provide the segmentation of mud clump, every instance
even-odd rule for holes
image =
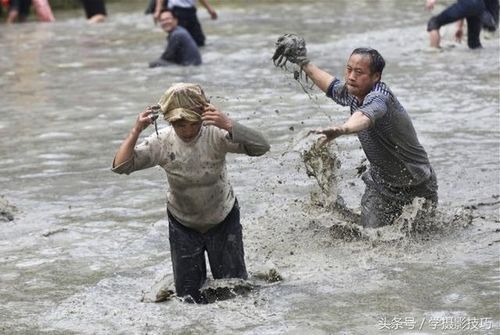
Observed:
[[[362,231],[362,227],[356,224],[350,223],[338,223],[329,227],[329,233],[331,238],[335,239],[339,239],[347,242],[360,240],[364,240],[368,238]]]
[[[306,169],[307,176],[315,178],[321,191],[321,194],[317,195],[313,201],[317,202],[328,208],[333,208],[337,202],[338,196],[338,188],[337,177],[341,164],[336,153],[336,145],[331,142],[325,146],[320,146],[317,140],[310,148],[306,149],[301,152],[301,157]]]
[[[14,220],[14,214],[18,211],[16,207],[8,202],[3,196],[0,196],[0,221],[8,222]]]
[[[173,290],[174,285],[173,281],[170,275],[164,275],[150,289],[146,291],[142,291],[142,295],[140,301],[143,302],[150,302],[157,303],[166,301],[171,300],[176,296],[174,289]]]
[[[283,279],[279,272],[275,268],[270,269],[254,274],[252,279],[246,280],[238,278],[208,279],[200,289],[203,303],[211,303],[231,299],[240,296],[245,297],[258,288],[267,286],[282,281]],[[151,288],[146,291],[142,291],[141,302],[152,303],[158,303],[171,300],[176,298],[182,301],[190,301],[177,296],[174,290],[174,285],[172,276],[168,274],[161,277]]]
[[[255,278],[266,281],[268,283],[272,283],[281,282],[283,279],[281,275],[276,269],[272,268],[268,270],[268,271],[256,273],[254,275]]]
[[[213,303],[217,301],[221,301],[231,299],[237,296],[247,296],[250,292],[254,290],[255,286],[248,281],[242,279],[236,278],[229,278],[227,279],[218,279],[214,280],[208,279],[200,290],[201,293],[206,303]]]
[[[161,288],[156,294],[154,302],[161,302],[169,300],[176,296],[174,291],[170,289],[165,288]]]

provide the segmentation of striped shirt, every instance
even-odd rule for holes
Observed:
[[[349,106],[351,114],[357,111],[361,112],[372,121],[372,127],[357,133],[360,142],[370,164],[370,174],[374,182],[383,189],[399,193],[402,189],[414,186],[430,181],[434,174],[426,152],[418,139],[409,115],[385,83],[377,82],[372,89],[360,103],[357,98],[346,91],[343,84],[338,79],[334,79],[327,90],[327,96],[331,98],[337,103],[344,106]],[[438,185],[434,184],[432,191],[436,191]]]

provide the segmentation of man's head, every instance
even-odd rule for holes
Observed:
[[[164,10],[160,13],[159,20],[160,24],[162,28],[165,32],[169,33],[175,29],[178,25],[178,19],[174,13],[172,11],[168,10]]]
[[[170,123],[179,138],[186,142],[190,142],[196,137],[200,130],[202,125],[202,120],[201,115],[209,102],[205,95],[201,86],[196,84],[186,83],[177,83],[169,87],[160,99],[158,103],[166,121]]]
[[[205,95],[201,86],[196,84],[188,83],[175,83],[167,89],[157,104],[161,107],[161,112],[164,116],[165,120],[171,123],[181,119],[189,121],[201,121],[201,115],[203,112],[205,107],[208,106],[209,102]]]
[[[348,92],[358,98],[358,100],[362,101],[366,95],[370,92],[376,83],[381,80],[382,73],[385,66],[385,62],[382,56],[378,52],[377,50],[369,48],[357,48],[352,52],[347,64],[346,67],[345,79]]]

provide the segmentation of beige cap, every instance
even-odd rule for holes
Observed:
[[[205,106],[209,104],[208,100],[205,95],[200,85],[188,83],[177,83],[169,87],[160,99],[158,103],[164,116],[164,119],[170,123],[182,119],[194,122],[201,121],[201,115]]]

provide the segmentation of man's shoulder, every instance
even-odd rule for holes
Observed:
[[[183,27],[179,25],[180,26],[178,26],[173,30],[171,34],[178,35],[188,35],[190,36],[188,31]]]
[[[185,43],[194,43],[195,47],[196,45],[196,44],[193,38],[189,32],[183,27],[181,26],[177,26],[175,30],[171,33],[170,37],[172,38],[172,37],[179,41],[181,41]]]
[[[370,93],[377,95],[382,94],[380,95],[389,96],[393,94],[387,84],[381,81],[375,83]]]
[[[373,87],[371,91],[369,92],[365,98],[365,102],[368,101],[372,101],[375,99],[380,100],[385,100],[392,99],[394,96],[392,92],[388,86],[383,82],[377,82]]]

